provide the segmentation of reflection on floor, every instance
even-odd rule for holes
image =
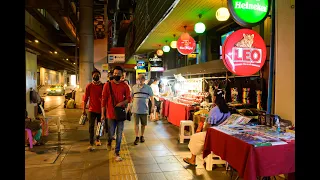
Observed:
[[[211,171],[206,171],[204,166],[191,167],[184,163],[182,158],[191,156],[188,147],[188,140],[183,144],[178,143],[178,128],[165,121],[149,122],[144,136],[146,141],[137,145],[133,145],[135,138],[133,127],[133,122],[125,121],[124,135],[120,155],[125,159],[121,162],[115,162],[114,157],[114,151],[107,148],[106,143],[106,134],[102,139],[103,145],[98,147],[92,152],[87,151],[89,137],[88,128],[88,123],[83,126],[77,124],[82,111],[78,109],[64,109],[60,107],[46,114],[52,118],[49,122],[50,131],[49,135],[45,140],[47,141],[46,145],[36,147],[31,151],[26,147],[25,156],[25,172],[26,180],[51,179],[49,180],[72,179],[93,180],[100,179],[109,180],[120,179],[159,180],[184,180],[199,179],[230,180],[230,173],[226,174],[225,167],[221,166],[216,167]],[[114,149],[115,144],[114,140],[111,148]],[[232,179],[237,178],[235,173]]]

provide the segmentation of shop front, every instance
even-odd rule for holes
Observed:
[[[252,180],[258,177],[269,177],[284,174],[289,175],[288,179],[292,178],[295,171],[295,163],[294,90],[294,9],[290,0],[281,1],[259,0],[229,0],[226,5],[232,19],[215,26],[208,24],[209,29],[194,29],[195,33],[184,24],[188,19],[179,21],[183,15],[175,15],[176,19],[167,18],[153,32],[158,35],[174,23],[179,24],[180,33],[172,41],[175,45],[168,49],[167,40],[163,48],[161,59],[164,69],[161,79],[162,90],[161,94],[162,108],[161,113],[163,118],[173,125],[179,128],[184,127],[181,123],[185,121],[191,121],[195,128],[192,133],[192,128],[180,129],[179,139],[182,133],[187,136],[196,132],[206,132],[205,142],[204,140],[203,158],[212,159],[213,155],[225,160],[232,170],[236,170],[241,178]],[[222,124],[217,124],[205,131],[204,128],[210,119],[214,118],[211,112],[217,105],[213,94],[218,90],[222,90],[224,100],[227,104],[231,116],[225,119]],[[216,10],[217,19],[223,19],[222,11]],[[207,164],[207,170],[212,170],[212,166]],[[176,10],[182,12],[180,8],[179,3]],[[198,18],[203,18],[205,14],[201,14]],[[151,39],[157,39],[150,35]],[[150,44],[147,39],[145,43]],[[283,29],[289,32],[285,33]]]

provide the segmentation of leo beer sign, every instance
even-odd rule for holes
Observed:
[[[234,74],[241,76],[247,76],[252,75],[256,73],[261,69],[265,62],[266,58],[266,46],[264,41],[260,35],[256,32],[250,29],[241,29],[236,31],[227,37],[223,45],[222,50],[222,57],[224,64],[228,70]]]

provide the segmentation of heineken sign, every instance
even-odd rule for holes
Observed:
[[[234,20],[240,25],[246,27],[252,27],[257,25],[262,21],[264,21],[267,16],[269,12],[270,6],[270,0],[228,0],[228,8]]]

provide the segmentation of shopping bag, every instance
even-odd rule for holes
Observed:
[[[81,115],[79,122],[80,125],[85,125],[86,119],[87,121],[87,116],[85,115]]]

